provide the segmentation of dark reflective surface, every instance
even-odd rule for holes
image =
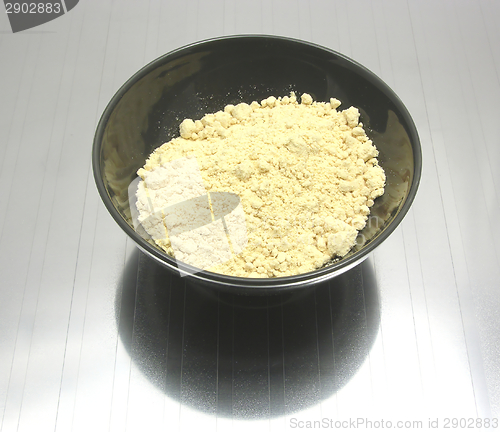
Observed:
[[[116,315],[121,339],[139,369],[169,397],[204,412],[235,418],[268,418],[296,412],[316,404],[332,395],[351,379],[365,360],[378,332],[380,317],[379,299],[371,264],[369,260],[329,282],[307,289],[290,291],[272,296],[244,296],[210,290],[174,276],[166,269],[139,251],[135,251],[128,262],[122,280],[122,286],[116,297]]]

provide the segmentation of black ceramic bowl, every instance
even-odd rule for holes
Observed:
[[[208,113],[215,112],[227,105],[261,100],[270,96],[284,96],[295,90],[298,96],[306,91],[317,101],[328,101],[332,96],[342,101],[342,107],[357,106],[361,112],[360,120],[379,151],[379,162],[386,172],[387,181],[384,195],[376,200],[367,225],[360,233],[357,244],[348,255],[320,269],[296,276],[262,279],[233,277],[206,271],[195,272],[189,276],[192,280],[212,287],[232,290],[239,293],[264,293],[312,285],[340,274],[360,263],[393,232],[408,211],[416,193],[421,173],[421,148],[416,128],[406,108],[396,94],[374,74],[356,62],[332,50],[302,41],[272,36],[231,36],[204,41],[187,46],[162,56],[141,69],[124,84],[108,104],[97,127],[93,148],[93,167],[96,184],[103,201],[113,218],[144,252],[174,272],[179,272],[176,261],[135,231],[129,206],[128,187],[136,177],[136,172],[155,148],[177,136],[179,123],[185,118],[197,119]]]

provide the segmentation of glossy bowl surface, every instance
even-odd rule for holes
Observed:
[[[200,42],[178,49],[155,60],[140,70],[123,85],[111,100],[102,115],[96,131],[93,147],[93,167],[96,184],[102,199],[112,217],[144,252],[177,274],[179,270],[176,261],[135,231],[130,210],[128,188],[137,177],[136,172],[155,148],[177,136],[179,123],[185,118],[198,119],[207,113],[216,112],[228,104],[259,101],[270,96],[286,96],[293,90],[298,95],[309,92],[315,101],[328,101],[332,96],[342,101],[341,109],[356,105],[360,111],[360,120],[379,151],[379,163],[384,168],[387,178],[385,194],[376,200],[367,225],[360,233],[357,244],[347,256],[318,270],[295,276],[264,279],[253,279],[228,276],[205,271],[195,272],[188,276],[191,280],[211,287],[245,294],[273,292],[312,285],[340,274],[360,263],[393,232],[410,208],[419,184],[422,162],[420,141],[412,118],[400,99],[383,81],[363,66],[335,51],[307,42],[280,37],[251,35],[223,37]]]

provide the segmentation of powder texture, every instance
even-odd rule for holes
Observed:
[[[138,174],[143,179],[137,190],[139,220],[144,221],[146,230],[160,247],[173,257],[174,253],[164,221],[166,216],[164,211],[151,212],[151,208],[164,209],[175,190],[168,180],[168,165],[181,158],[196,159],[201,180],[177,179],[177,182],[191,183],[192,192],[189,198],[208,192],[230,192],[237,195],[241,200],[247,232],[247,241],[243,250],[233,251],[228,259],[208,269],[215,272],[244,277],[278,277],[304,273],[319,268],[334,258],[345,256],[356,242],[358,231],[364,227],[375,199],[384,193],[385,175],[377,160],[378,152],[359,121],[360,112],[354,106],[339,112],[340,101],[332,98],[329,102],[315,102],[309,94],[302,94],[300,103],[293,93],[289,96],[277,98],[272,96],[262,101],[249,104],[228,105],[221,111],[206,115],[199,120],[185,119],[180,125],[180,136],[163,145],[154,151]]]

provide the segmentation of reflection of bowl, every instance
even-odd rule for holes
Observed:
[[[335,276],[355,266],[387,238],[407,213],[416,193],[421,173],[421,148],[416,128],[406,108],[392,90],[369,70],[334,51],[301,41],[271,36],[232,36],[201,42],[179,49],[157,59],[136,73],[114,96],[105,110],[96,131],[93,150],[93,164],[95,180],[104,203],[115,220],[143,251],[173,271],[178,272],[176,261],[161,250],[152,242],[147,241],[134,230],[128,197],[128,187],[136,177],[136,173],[154,149],[178,135],[178,124],[185,118],[201,118],[204,114],[217,111],[226,105],[263,99],[271,95],[280,96],[295,91],[298,95],[307,92],[317,101],[327,101],[332,97],[338,98],[344,107],[357,106],[361,112],[360,120],[380,152],[379,162],[386,172],[387,181],[384,195],[376,200],[366,227],[360,233],[357,244],[348,255],[317,270],[301,275],[267,279],[239,278],[203,271],[189,275],[198,281],[217,288],[234,289],[243,293],[265,292],[310,285]]]
[[[213,290],[187,283],[145,255],[137,251],[132,253],[126,264],[116,297],[116,318],[120,337],[133,362],[146,378],[172,401],[208,414],[240,420],[267,419],[291,415],[322,403],[331,404],[333,395],[345,387],[365,363],[380,326],[380,304],[372,263],[368,260],[332,280],[317,284],[312,288],[281,292],[272,296],[243,296]]]

